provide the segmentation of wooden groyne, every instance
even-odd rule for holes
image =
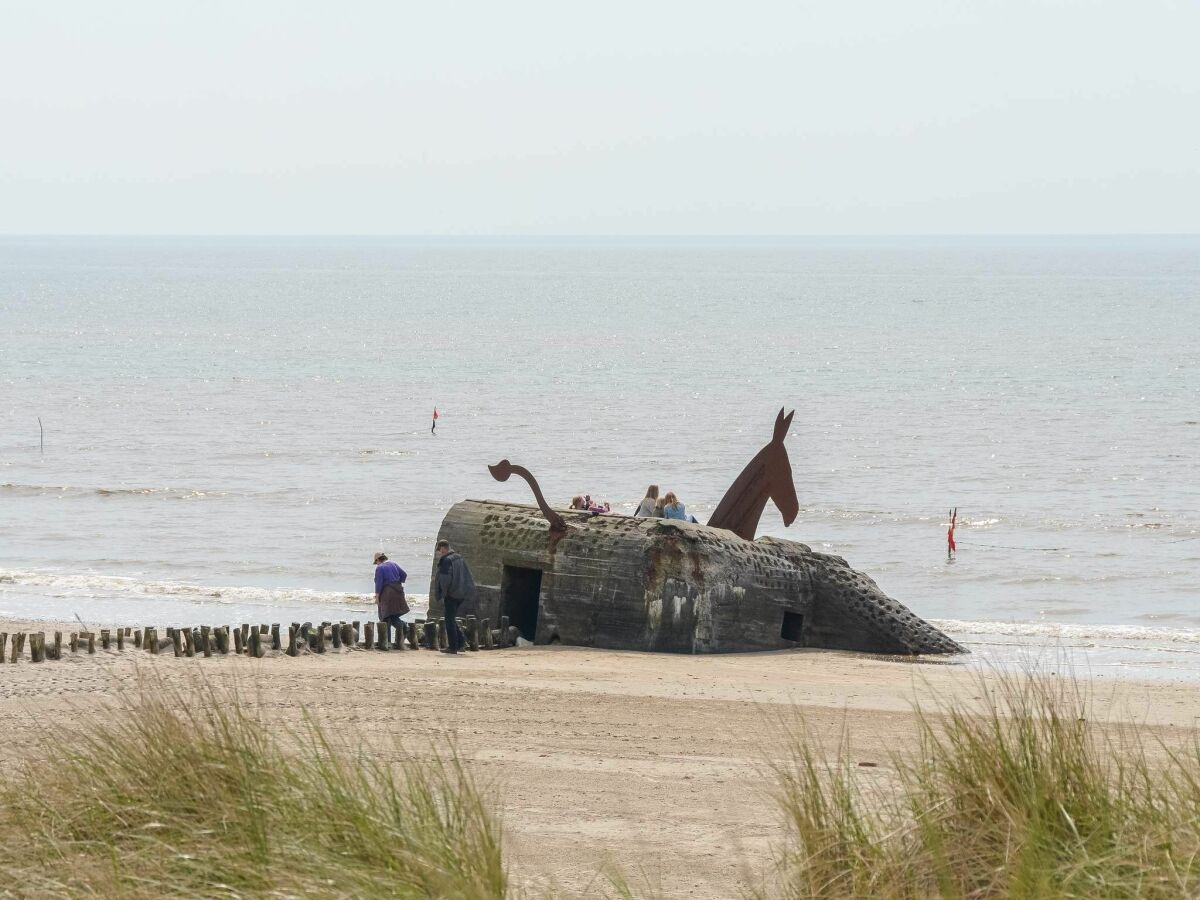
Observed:
[[[15,664],[25,658],[25,646],[29,645],[28,661],[36,663],[78,655],[95,655],[98,649],[111,653],[132,649],[154,654],[170,653],[177,657],[244,655],[259,658],[269,654],[292,657],[336,651],[379,651],[438,650],[447,649],[446,630],[443,621],[418,619],[397,627],[385,622],[338,621],[292,623],[284,629],[280,624],[203,625],[191,627],[122,627],[70,632],[64,648],[64,631],[54,631],[49,642],[45,631],[18,632],[11,635],[0,631],[0,662]],[[465,639],[467,652],[514,647],[520,631],[502,616],[498,628],[492,628],[490,619],[471,616],[456,620]]]

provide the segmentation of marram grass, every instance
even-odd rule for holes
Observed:
[[[186,696],[155,681],[125,709],[111,711],[76,734],[46,733],[46,758],[0,775],[0,897],[286,897],[509,898],[520,894],[507,875],[498,820],[481,788],[448,745],[389,761],[335,744],[316,723],[306,721],[286,733],[265,726],[237,697],[188,686]],[[728,884],[727,895],[779,900],[807,898],[1200,897],[1200,746],[1168,750],[1143,731],[1093,728],[1077,683],[1026,675],[1001,678],[995,697],[984,686],[979,704],[914,712],[919,741],[895,753],[892,774],[853,767],[847,748],[829,755],[797,728],[785,762],[775,767],[774,785],[786,828],[765,884]],[[631,883],[619,874],[596,875],[583,895],[622,898],[672,896],[672,885],[651,871]]]
[[[931,713],[915,710],[920,745],[894,755],[895,778],[885,786],[850,763],[845,744],[838,754],[825,754],[794,730],[787,762],[775,766],[776,796],[786,824],[786,837],[777,854],[774,877],[751,893],[761,898],[1171,898],[1200,896],[1200,746],[1171,750],[1132,727],[1116,732],[1089,725],[1089,704],[1076,682],[1027,674],[1001,677],[994,697],[983,684],[978,705],[951,705]]]
[[[4,776],[0,784],[0,897],[294,897],[501,898],[509,894],[498,827],[479,787],[450,749],[390,765],[370,755],[333,747],[318,724],[307,721],[283,741],[234,700],[208,691],[185,697],[159,684],[144,690],[132,710],[115,711],[82,734],[48,741],[49,758]]]

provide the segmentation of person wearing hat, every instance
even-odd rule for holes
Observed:
[[[374,554],[375,572],[375,591],[379,620],[399,629],[402,627],[401,617],[409,611],[403,586],[407,578],[406,572],[395,563],[389,560],[384,553],[378,552]]]

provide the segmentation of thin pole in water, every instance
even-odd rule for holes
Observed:
[[[38,418],[39,427],[40,443],[40,452],[44,455],[44,429],[40,415]]]

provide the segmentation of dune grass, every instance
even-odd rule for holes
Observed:
[[[836,753],[825,753],[797,730],[792,733],[789,759],[775,768],[778,801],[788,834],[779,851],[774,880],[751,893],[759,898],[818,898],[1179,897],[1200,895],[1200,746],[1170,750],[1134,728],[1113,732],[1088,725],[1089,703],[1076,682],[1025,675],[1000,677],[994,696],[982,682],[979,703],[915,712],[921,743],[893,756],[893,773],[855,766],[845,745]]]
[[[143,688],[131,711],[111,713],[81,733],[62,738],[47,733],[48,757],[0,779],[0,893],[42,897],[426,897],[501,898],[509,894],[499,828],[479,787],[450,748],[386,763],[371,755],[333,746],[318,724],[305,720],[286,736],[264,726],[236,699],[206,691],[184,695],[158,683]]]
[[[521,894],[506,874],[499,821],[487,799],[491,793],[472,778],[449,745],[381,756],[337,745],[316,723],[301,719],[294,728],[267,727],[254,714],[259,705],[189,683],[177,691],[157,681],[145,684],[133,702],[82,723],[86,728],[46,732],[46,757],[0,776],[0,897],[291,897],[506,898]],[[768,879],[758,886],[728,885],[728,894],[775,900],[813,898],[1200,897],[1200,746],[1169,749],[1137,729],[1094,728],[1088,721],[1088,703],[1077,682],[1024,675],[981,681],[980,702],[914,712],[920,741],[897,749],[889,767],[859,768],[846,745],[830,754],[797,728],[773,780],[786,828]],[[627,899],[671,895],[655,874],[643,872],[634,887],[621,873],[595,875],[583,895]]]

